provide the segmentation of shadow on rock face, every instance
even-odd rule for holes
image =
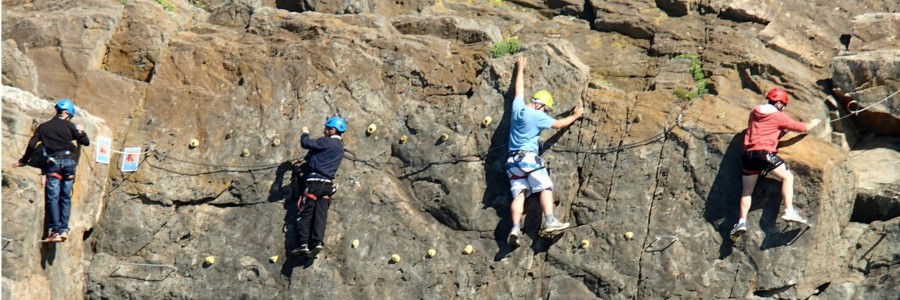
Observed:
[[[301,261],[290,253],[294,247],[298,247],[297,240],[298,233],[296,220],[298,212],[297,201],[302,193],[302,188],[300,178],[302,177],[300,173],[301,167],[288,161],[280,165],[276,171],[276,178],[270,189],[269,202],[275,202],[284,199],[283,206],[285,210],[283,229],[284,237],[284,247],[285,251],[283,257],[286,258],[281,269],[281,274],[289,279],[292,275],[292,272],[295,266]],[[290,192],[285,199],[281,189],[283,176],[289,170],[291,171]]]
[[[56,243],[41,243],[41,265],[43,269],[47,269],[48,267],[52,266],[55,260],[57,248],[56,247]]]
[[[732,253],[733,247],[730,237],[730,231],[739,218],[741,187],[742,189],[740,157],[743,151],[743,141],[744,133],[742,132],[733,136],[718,168],[717,173],[705,203],[704,218],[713,225],[723,241],[719,251],[719,260],[727,257]]]
[[[494,256],[494,261],[499,261],[515,249],[506,243],[506,238],[512,227],[510,212],[511,195],[509,193],[509,183],[504,167],[507,156],[511,105],[515,91],[515,77],[513,77],[504,97],[503,114],[497,127],[491,138],[489,150],[484,159],[485,192],[482,198],[483,209],[492,208],[498,215],[500,219],[494,231],[494,238],[498,245],[498,253]]]

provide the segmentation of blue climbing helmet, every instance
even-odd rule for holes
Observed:
[[[332,116],[327,119],[324,126],[336,129],[339,133],[344,133],[346,130],[346,123],[344,119],[338,116]]]
[[[68,99],[61,99],[60,101],[56,103],[55,107],[57,111],[57,113],[61,113],[64,111],[68,112],[71,117],[74,117],[76,112],[74,104]]]

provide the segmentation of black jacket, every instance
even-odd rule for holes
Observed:
[[[75,124],[67,120],[56,117],[39,125],[29,142],[25,152],[19,162],[23,164],[27,163],[32,156],[37,143],[41,142],[47,154],[50,155],[62,151],[72,151],[74,146],[71,141],[76,140],[80,145],[90,146],[90,140],[84,132],[78,130]]]
[[[306,158],[307,162],[306,167],[304,170],[307,175],[311,173],[316,173],[329,179],[334,179],[337,171],[344,156],[343,142],[339,135],[335,135],[331,137],[321,137],[314,140],[310,139],[308,132],[301,135],[301,147],[309,150]]]

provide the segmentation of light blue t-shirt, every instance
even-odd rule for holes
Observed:
[[[534,109],[526,108],[523,97],[516,97],[512,103],[512,108],[509,143],[509,151],[526,151],[539,152],[539,145],[538,141],[542,130],[550,128],[556,120],[542,111]]]

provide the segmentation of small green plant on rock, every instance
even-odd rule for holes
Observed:
[[[197,0],[189,0],[188,2],[193,6],[197,8],[204,9],[204,10],[207,8],[205,3]]]
[[[170,12],[175,10],[175,5],[170,2],[168,1],[170,0],[156,0],[156,2],[163,6],[165,10],[170,11]]]
[[[499,42],[495,43],[492,47],[491,54],[493,58],[498,58],[510,54],[514,54],[520,51],[521,47],[521,44],[516,36],[511,38],[507,38]]]
[[[695,86],[693,90],[689,91],[686,91],[682,89],[677,89],[673,92],[677,97],[686,100],[694,99],[708,92],[706,80],[701,66],[700,57],[695,54],[682,54],[675,57],[678,58],[691,59],[691,65],[689,70],[695,82]]]

